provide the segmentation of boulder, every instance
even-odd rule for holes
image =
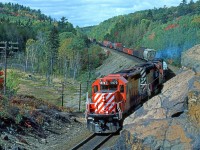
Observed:
[[[197,45],[188,50],[182,53],[181,59],[181,63],[183,67],[184,66],[188,68],[194,69],[196,73],[197,72],[200,72],[200,45]]]
[[[185,70],[164,84],[164,86],[161,93],[149,100],[141,107],[128,117],[124,121],[123,125],[124,125],[123,129],[121,132],[121,137],[125,137],[123,145],[119,139],[116,145],[117,147],[121,143],[121,148],[126,148],[130,149],[135,146],[140,146],[139,150],[140,149],[168,149],[172,150],[181,149],[196,149],[200,148],[200,126],[197,125],[200,121],[200,107],[196,104],[200,104],[200,81],[200,77],[195,76],[195,73],[191,70]],[[130,133],[129,137],[126,133]]]

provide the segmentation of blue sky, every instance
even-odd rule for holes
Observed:
[[[153,9],[154,7],[158,8],[166,6],[168,7],[173,6],[178,6],[181,2],[183,0],[127,0],[0,0],[0,2],[6,3],[10,2],[13,3],[17,3],[26,6],[28,6],[33,9],[39,9],[42,11],[41,12],[58,20],[62,17],[67,17],[68,21],[72,23],[74,27],[78,26],[81,27],[93,25],[96,25],[103,21],[108,19],[114,16],[132,13],[136,11],[148,9]],[[195,3],[198,0],[194,0]],[[190,0],[188,0],[189,3]]]

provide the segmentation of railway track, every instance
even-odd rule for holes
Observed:
[[[103,144],[111,138],[112,138],[113,134],[93,134],[86,139],[81,142],[71,149],[72,150],[96,150],[100,148]]]

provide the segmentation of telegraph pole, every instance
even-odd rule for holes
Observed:
[[[87,87],[87,93],[89,88],[88,85],[89,87],[89,85],[91,73],[90,61],[90,57],[89,50],[87,47],[88,60],[88,74]]]
[[[4,42],[3,40],[1,43],[0,41],[0,45],[4,46],[2,47],[0,47],[0,49],[3,49],[3,52],[1,53],[4,53],[4,95],[6,95],[6,87],[7,81],[6,83],[7,75],[7,50],[10,50],[8,51],[13,50],[18,50],[18,45],[17,47],[18,43],[19,42],[10,42],[12,41],[8,42],[6,41]],[[9,47],[8,45],[9,43]]]
[[[5,51],[4,56],[4,95],[6,95],[6,86],[7,72],[7,42],[5,42],[5,46],[4,53]]]
[[[7,58],[6,60],[7,54],[7,42],[1,41],[3,42],[0,42],[0,44],[3,46],[1,47],[0,48],[1,50],[2,48],[3,52],[0,52],[4,54],[4,87],[3,89],[4,93],[5,96],[6,92],[6,76],[7,72],[6,74],[7,68]]]

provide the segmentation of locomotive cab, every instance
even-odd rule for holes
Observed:
[[[88,129],[96,133],[104,133],[115,132],[121,128],[121,126],[119,122],[122,120],[122,113],[124,109],[124,102],[126,94],[125,91],[127,81],[121,76],[118,74],[112,74],[110,75],[96,80],[92,85],[92,100],[87,102],[86,116]]]

